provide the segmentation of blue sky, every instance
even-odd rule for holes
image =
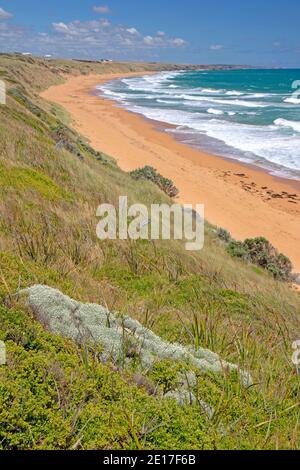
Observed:
[[[299,0],[214,0],[109,0],[102,2],[84,0],[0,0],[0,51],[15,50],[40,54],[50,54],[63,57],[94,58],[104,57],[122,60],[142,60],[165,61],[184,63],[224,63],[295,67],[300,67],[300,36],[299,32],[300,6]]]

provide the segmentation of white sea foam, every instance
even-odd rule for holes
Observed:
[[[300,104],[300,99],[293,97],[288,97],[290,98],[286,98],[284,101],[284,102],[293,104],[298,105]]]
[[[180,72],[165,72],[155,75],[147,75],[143,77],[131,78],[126,78],[121,80],[123,84],[127,86],[129,90],[134,91],[145,91],[150,90],[161,89],[171,79],[176,77]]]
[[[199,95],[198,96],[187,94],[182,94],[180,95],[173,95],[178,99],[180,99],[190,101],[198,101],[196,102],[203,101],[213,101],[213,98],[209,97],[210,98]]]
[[[245,107],[258,108],[264,108],[268,107],[268,104],[264,104],[259,102],[254,102],[239,100],[235,99],[237,100],[215,100],[215,102],[223,103],[228,104],[235,106]]]
[[[298,132],[300,132],[300,121],[290,121],[285,119],[279,118],[280,119],[276,119],[274,122],[275,125],[293,129]]]
[[[117,93],[111,90],[102,88],[104,89],[100,90],[103,91],[104,95],[105,95],[121,100],[125,99],[127,96],[127,94],[123,93]]]
[[[240,100],[236,99],[234,100],[222,99],[210,97],[200,96],[196,96],[184,94],[180,95],[173,96],[179,99],[183,99],[187,101],[208,102],[217,104],[228,105],[239,107],[256,108],[265,108],[269,106],[268,104],[264,104],[260,102],[253,102]]]
[[[224,113],[223,111],[212,108],[209,108],[207,111],[207,113],[217,115],[223,115]]]
[[[265,160],[285,167],[292,170],[300,170],[300,121],[296,121],[295,106],[300,104],[300,100],[293,95],[281,93],[262,92],[255,86],[249,85],[248,90],[240,91],[233,89],[213,88],[202,86],[191,88],[183,80],[181,84],[175,80],[182,72],[169,73],[165,72],[160,74],[143,77],[127,78],[102,85],[97,88],[108,97],[117,100],[132,111],[139,113],[151,119],[171,124],[176,127],[176,131],[186,136],[190,143],[201,146],[204,136],[207,142],[211,142],[212,148],[224,149],[225,154],[247,161]],[[229,118],[236,115],[235,119]]]
[[[184,133],[204,134],[214,139],[224,142],[227,146],[243,152],[244,155],[248,155],[248,159],[255,156],[260,157],[270,162],[296,170],[300,169],[300,157],[298,147],[300,142],[298,137],[278,135],[277,126],[259,126],[244,124],[230,122],[213,118],[209,120],[203,118],[203,114],[199,113],[191,113],[182,111],[152,108],[145,108],[136,106],[131,109],[151,119],[169,123],[176,126]],[[243,160],[242,153],[240,159]]]
[[[252,94],[248,94],[244,95],[244,99],[250,99],[265,98],[273,96],[277,96],[276,95],[269,93],[256,93]]]
[[[237,96],[241,96],[245,94],[244,93],[237,91],[233,90],[231,91],[227,91],[226,90],[225,95]]]
[[[180,101],[167,100],[161,99],[160,99],[155,100],[159,103],[163,104],[174,105],[179,105],[181,104]]]
[[[225,90],[221,89],[216,89],[206,88],[202,88],[204,89],[198,88],[200,89],[195,89],[192,91],[199,91],[200,93],[209,94],[224,94]]]

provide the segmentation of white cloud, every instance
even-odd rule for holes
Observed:
[[[102,14],[109,14],[111,11],[109,7],[110,6],[104,5],[100,6],[94,6],[93,8],[94,12]]]
[[[3,43],[2,49],[6,51],[19,50],[29,50],[34,53],[43,55],[50,54],[54,56],[97,59],[105,57],[120,59],[136,60],[156,57],[164,50],[179,48],[188,44],[184,39],[171,37],[162,31],[151,35],[144,35],[137,28],[114,24],[103,18],[90,21],[83,21],[77,20],[69,22],[58,22],[52,23],[52,28],[49,32],[43,31],[36,33],[31,30],[20,27],[4,20],[0,22],[0,42]]]
[[[214,44],[212,45],[208,48],[212,51],[218,51],[224,49],[224,45],[218,44]]]
[[[96,47],[103,48],[103,53],[107,51],[111,54],[114,50],[118,52],[125,48],[130,49],[151,49],[174,48],[181,47],[187,44],[186,40],[179,38],[171,38],[165,33],[158,33],[154,36],[149,35],[143,36],[136,28],[132,27],[128,28],[121,25],[115,26],[105,19],[101,19],[96,21],[89,21],[83,22],[79,21],[75,21],[68,23],[59,22],[52,25],[55,33],[64,36],[64,42],[65,46],[69,41],[74,41],[76,36],[76,48],[81,49],[81,43],[89,43]]]
[[[188,44],[184,39],[178,38],[170,38],[164,33],[160,32],[155,36],[145,36],[143,39],[144,43],[148,46],[160,48],[165,48],[180,47],[184,46]]]
[[[134,35],[138,35],[140,34],[138,30],[136,28],[132,27],[133,28],[128,28],[126,31],[131,34]]]
[[[145,44],[150,46],[154,45],[155,41],[155,38],[151,36],[145,36],[143,40]]]
[[[52,23],[53,29],[54,27],[55,32],[67,35],[74,36],[78,36],[84,38],[85,35],[96,34],[94,35],[101,34],[104,28],[110,27],[110,21],[103,19],[101,19],[97,21],[91,21],[83,23],[76,21],[66,24],[62,22],[56,23]]]
[[[56,32],[62,33],[66,33],[71,34],[71,32],[69,28],[65,23],[61,22],[57,23],[53,23],[52,25]]]
[[[173,46],[177,46],[179,47],[187,45],[187,42],[184,40],[180,38],[175,38],[177,39],[173,39],[172,42],[175,45]]]
[[[12,18],[13,16],[12,14],[6,11],[2,8],[0,6],[0,20],[6,20]]]

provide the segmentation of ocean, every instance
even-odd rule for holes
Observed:
[[[98,87],[98,92],[110,99],[114,99],[127,109],[153,120],[166,123],[166,131],[172,133],[179,140],[193,147],[207,152],[253,164],[267,169],[273,174],[300,180],[300,70],[247,70],[167,72],[142,77],[128,78],[112,81]]]

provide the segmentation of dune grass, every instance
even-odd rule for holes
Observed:
[[[101,202],[117,204],[119,195],[128,195],[129,203],[171,203],[170,199],[150,182],[141,183],[119,169],[112,159],[93,150],[83,138],[68,128],[69,118],[63,110],[42,100],[38,93],[50,85],[62,82],[66,75],[150,69],[144,64],[86,64],[2,55],[0,59],[0,76],[5,79],[9,91],[6,106],[0,106],[0,339],[6,342],[8,350],[8,367],[0,367],[0,449],[133,449],[137,448],[184,449],[300,449],[299,416],[300,409],[299,380],[291,360],[292,342],[300,336],[300,300],[287,283],[276,281],[262,269],[229,256],[215,229],[207,223],[205,247],[200,253],[187,253],[180,242],[115,241],[101,242],[96,238],[96,209]],[[163,401],[147,392],[147,387],[139,385],[130,373],[96,361],[91,353],[84,354],[75,344],[46,332],[17,301],[15,291],[33,284],[49,285],[82,302],[95,302],[135,318],[168,341],[210,348],[229,361],[251,371],[255,383],[250,389],[242,389],[236,380],[200,374],[197,384],[197,396],[215,407],[214,419],[208,419],[197,404],[181,408],[173,400]],[[165,388],[172,374],[166,363],[152,371]],[[59,145],[58,129],[63,129],[64,145]],[[220,431],[220,423],[226,428],[226,435]]]

